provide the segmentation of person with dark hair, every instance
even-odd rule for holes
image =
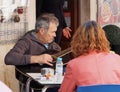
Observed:
[[[111,24],[109,25],[105,25],[103,28],[106,34],[108,41],[109,39],[111,50],[120,55],[120,28],[118,26]]]
[[[94,85],[99,84],[120,84],[120,56],[114,53],[110,53],[110,49],[109,42],[106,37],[104,30],[94,21],[88,21],[77,29],[77,30],[73,36],[71,43],[71,48],[73,55],[74,53],[75,58],[69,61],[67,65],[66,72],[63,81],[59,90],[59,92],[71,92],[75,91],[78,86]]]
[[[57,17],[59,21],[59,25],[57,29],[55,40],[55,42],[59,44],[61,40],[62,34],[63,32],[63,36],[67,38],[68,40],[71,36],[70,32],[71,30],[67,25],[65,21],[64,14],[63,13],[63,9],[64,1],[66,0],[36,0],[37,6],[36,12],[36,16],[38,17],[43,13],[52,13]]]
[[[49,66],[53,66],[53,61],[52,54],[54,54],[60,51],[62,51],[61,50],[60,46],[56,43],[54,41],[54,37],[56,37],[57,26],[59,25],[59,22],[57,18],[52,14],[43,14],[37,19],[35,27],[35,30],[33,30],[27,33],[20,39],[18,41],[13,48],[9,51],[5,57],[5,64],[10,65],[15,65],[17,68],[18,69],[24,73],[33,72],[40,72],[41,67],[48,65]],[[27,78],[22,77],[22,75],[18,76],[20,75],[16,74],[17,79],[21,81],[26,83],[25,80]],[[34,85],[35,87],[38,85]],[[41,64],[43,65],[40,65]]]

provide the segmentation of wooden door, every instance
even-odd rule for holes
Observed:
[[[80,0],[65,0],[63,8],[64,8],[64,15],[67,25],[72,29],[71,36],[73,36],[74,33],[78,27],[80,23],[80,12],[79,14],[80,10]],[[66,49],[66,48],[70,47],[70,44],[72,37],[69,39],[66,39],[63,35],[60,43],[60,47],[61,45],[62,49]]]

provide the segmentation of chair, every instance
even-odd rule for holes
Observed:
[[[96,85],[84,86],[80,86],[77,88],[77,92],[120,92],[120,84],[104,84],[100,85]]]

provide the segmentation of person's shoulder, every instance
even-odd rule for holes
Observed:
[[[108,55],[109,58],[113,58],[112,57],[116,59],[119,59],[120,61],[120,55],[112,52],[111,54],[111,51]]]
[[[80,57],[76,57],[72,59],[67,63],[70,65],[79,64],[77,63],[81,61]]]
[[[34,29],[31,30],[26,32],[23,36],[30,35],[31,35],[32,32],[36,32],[35,31]]]
[[[27,31],[20,39],[20,40],[23,39],[27,39],[25,40],[29,39],[28,40],[32,38],[33,38],[32,33],[36,31],[34,30],[29,30],[31,31]]]

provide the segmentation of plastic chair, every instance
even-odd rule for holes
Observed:
[[[80,86],[77,88],[77,92],[120,92],[120,84],[104,84],[100,85],[96,85],[84,86]]]

